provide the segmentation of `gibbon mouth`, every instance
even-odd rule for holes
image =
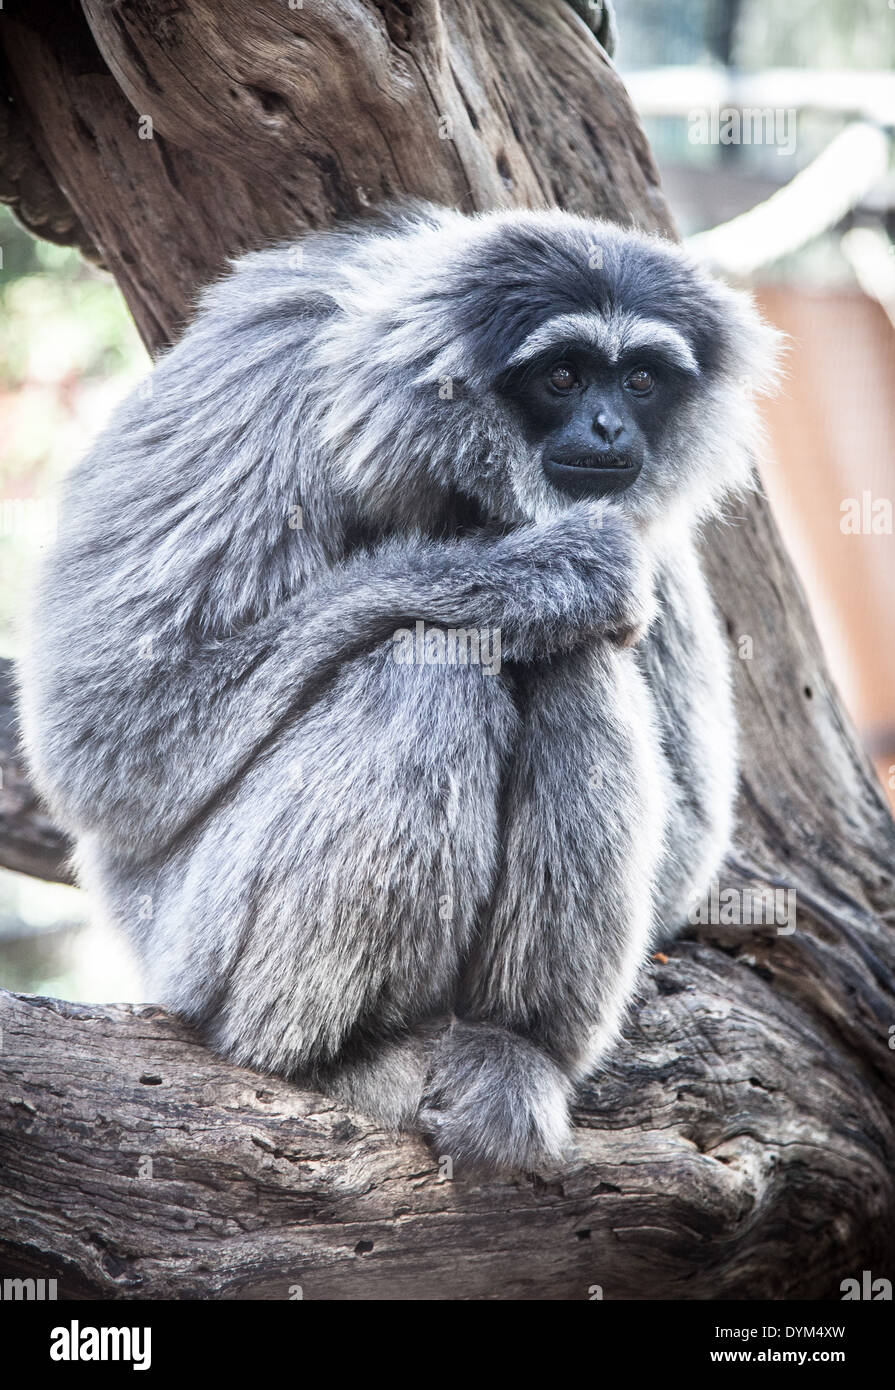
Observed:
[[[556,486],[575,495],[600,496],[624,490],[631,486],[641,472],[642,460],[632,461],[629,457],[605,454],[583,456],[566,462],[552,459],[545,460],[543,465],[546,476]]]

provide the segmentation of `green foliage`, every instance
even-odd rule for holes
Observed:
[[[99,377],[138,368],[146,360],[135,328],[113,278],[86,264],[77,251],[35,240],[17,224],[8,209],[0,206],[0,248],[2,255],[0,274],[0,389],[13,389],[36,377],[41,381],[60,380],[73,373],[80,377]]]
[[[21,228],[5,207],[0,207],[0,437],[4,441],[0,468],[0,655],[14,655],[16,646],[14,618],[22,611],[27,584],[34,560],[51,535],[56,519],[53,497],[61,475],[82,452],[131,383],[146,371],[149,362],[118,288],[110,276],[85,263],[76,251],[37,241]]]

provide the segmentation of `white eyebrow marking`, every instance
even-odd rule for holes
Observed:
[[[698,374],[698,365],[692,350],[683,335],[663,321],[625,313],[604,317],[596,313],[575,313],[555,316],[531,333],[509,360],[508,367],[519,366],[553,347],[561,348],[575,341],[602,350],[609,362],[616,362],[625,353],[653,348],[686,372]]]
[[[641,349],[654,348],[685,371],[695,374],[699,371],[695,355],[683,335],[670,325],[662,321],[630,315],[619,326],[619,355]]]
[[[600,348],[610,355],[613,344],[613,335],[610,321],[597,314],[578,313],[557,316],[547,321],[529,335],[509,360],[508,366],[521,365],[550,348],[566,345],[571,341],[585,342],[592,346]]]

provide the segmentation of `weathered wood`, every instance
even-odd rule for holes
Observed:
[[[171,340],[188,315],[197,287],[222,270],[236,252],[336,220],[365,214],[382,202],[412,194],[475,209],[547,201],[617,216],[622,207],[652,223],[668,222],[654,166],[618,79],[584,24],[564,0],[463,0],[368,4],[312,0],[293,10],[282,0],[256,0],[249,15],[237,0],[115,4],[37,1],[2,18],[3,67],[19,120],[120,285],[142,334],[152,350]]]
[[[794,937],[761,939],[726,951],[693,942],[677,944],[666,963],[652,965],[640,1006],[608,1075],[586,1088],[576,1115],[577,1155],[562,1169],[482,1182],[458,1172],[446,1182],[421,1140],[379,1133],[328,1099],[216,1061],[179,1023],[155,1008],[94,1007],[0,994],[4,1081],[0,1103],[0,1268],[57,1279],[66,1296],[286,1298],[297,1283],[308,1299],[587,1299],[596,1283],[605,1298],[836,1298],[842,1278],[891,1268],[895,1192],[892,1071],[885,1040],[892,999],[872,978],[877,964],[839,934],[819,942],[816,922],[804,919]]]
[[[0,1239],[3,1263],[21,1273],[57,1276],[72,1295],[283,1297],[299,1282],[309,1297],[585,1298],[596,1283],[607,1297],[837,1297],[840,1281],[870,1267],[889,1274],[895,1231],[893,1096],[895,833],[885,802],[834,691],[800,593],[764,503],[756,496],[705,538],[714,590],[734,644],[744,766],[737,854],[722,887],[771,882],[797,892],[797,930],[710,926],[651,966],[622,1047],[578,1108],[578,1157],[563,1171],[477,1183],[461,1174],[444,1183],[418,1140],[384,1136],[329,1101],[215,1061],[177,1022],[158,1012],[5,998]],[[365,211],[392,196],[420,194],[472,208],[545,202],[671,231],[651,156],[613,68],[565,0],[306,1],[299,11],[275,0],[108,4],[85,0],[83,14],[75,4],[2,20],[5,77],[27,136],[122,287],[148,345],[156,349],[178,332],[197,288],[240,248]],[[153,140],[139,140],[139,117],[152,117]],[[153,1158],[152,1178],[138,1176],[139,1154]]]
[[[47,880],[61,882],[73,882],[69,859],[72,849],[70,841],[53,823],[31,784],[20,746],[13,667],[9,661],[0,660],[0,866]]]

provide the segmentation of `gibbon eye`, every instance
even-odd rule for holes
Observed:
[[[648,394],[653,390],[655,383],[654,375],[646,367],[638,367],[629,372],[624,380],[624,386],[635,395],[644,396]]]
[[[578,383],[578,378],[574,368],[568,362],[559,362],[550,369],[549,377],[550,385],[558,392],[565,394],[572,390]]]

